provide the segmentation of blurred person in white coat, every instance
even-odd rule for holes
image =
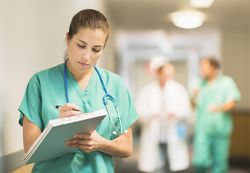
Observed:
[[[151,68],[155,73],[157,80],[143,87],[139,93],[136,101],[137,111],[139,115],[139,121],[141,124],[141,133],[139,150],[138,167],[139,171],[144,172],[166,172],[167,170],[174,171],[186,170],[189,166],[189,159],[187,143],[186,144],[185,137],[186,130],[181,122],[188,119],[191,114],[191,108],[188,95],[185,87],[173,80],[174,70],[174,66],[166,61],[165,57],[159,57],[151,60],[150,65]]]

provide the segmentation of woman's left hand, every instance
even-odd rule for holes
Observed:
[[[106,139],[104,138],[95,131],[93,131],[93,132],[77,134],[74,135],[73,138],[67,141],[66,144],[69,147],[74,147],[78,148],[83,151],[87,153],[88,153],[99,150],[102,146]]]
[[[117,157],[126,157],[130,156],[133,150],[133,142],[132,131],[129,127],[127,131],[116,138],[112,140],[108,140],[104,138],[95,131],[87,133],[78,134],[74,135],[74,137],[66,142],[67,147],[76,147],[83,151],[84,152],[89,153],[94,151],[98,151]]]

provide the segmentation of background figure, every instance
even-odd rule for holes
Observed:
[[[232,131],[232,118],[230,112],[235,106],[240,99],[240,93],[233,79],[220,73],[220,65],[218,61],[212,57],[206,57],[201,60],[200,67],[202,79],[200,83],[199,88],[194,95],[194,100],[196,104],[196,122],[195,133],[194,148],[193,163],[195,167],[195,171],[198,173],[206,173],[210,167],[213,173],[224,173],[228,172],[228,158],[230,139],[230,135]]]
[[[185,133],[184,127],[183,127],[181,122],[187,118],[191,111],[188,95],[184,87],[172,79],[174,72],[174,66],[166,61],[164,58],[155,58],[150,63],[151,68],[154,70],[157,78],[157,82],[153,82],[143,87],[137,98],[137,109],[142,127],[141,139],[140,140],[138,167],[140,171],[147,172],[153,172],[157,171],[167,172],[164,167],[166,160],[169,164],[170,170],[174,171],[188,169],[189,163],[187,145],[184,139]]]

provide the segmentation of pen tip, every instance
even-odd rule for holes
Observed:
[[[58,105],[55,106],[56,110],[57,109],[61,107]]]

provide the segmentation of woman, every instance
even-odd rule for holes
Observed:
[[[109,24],[106,18],[103,14],[95,10],[89,9],[80,11],[73,17],[69,28],[69,32],[66,34],[67,56],[64,63],[37,73],[33,76],[29,82],[22,102],[19,108],[20,114],[20,118],[19,122],[23,127],[24,149],[26,153],[30,147],[46,126],[51,119],[73,116],[81,112],[89,112],[97,110],[101,108],[106,108],[109,113],[95,131],[85,134],[78,134],[66,142],[67,147],[75,147],[79,149],[76,153],[58,158],[36,163],[33,168],[32,172],[37,173],[56,173],[60,172],[71,173],[91,172],[96,173],[110,173],[114,172],[114,165],[112,157],[128,157],[132,152],[132,132],[130,127],[137,117],[130,95],[120,78],[116,75],[108,71],[95,66],[96,63],[103,51],[109,36]],[[55,109],[55,105],[63,105],[59,109]],[[106,107],[103,101],[110,103]]]

